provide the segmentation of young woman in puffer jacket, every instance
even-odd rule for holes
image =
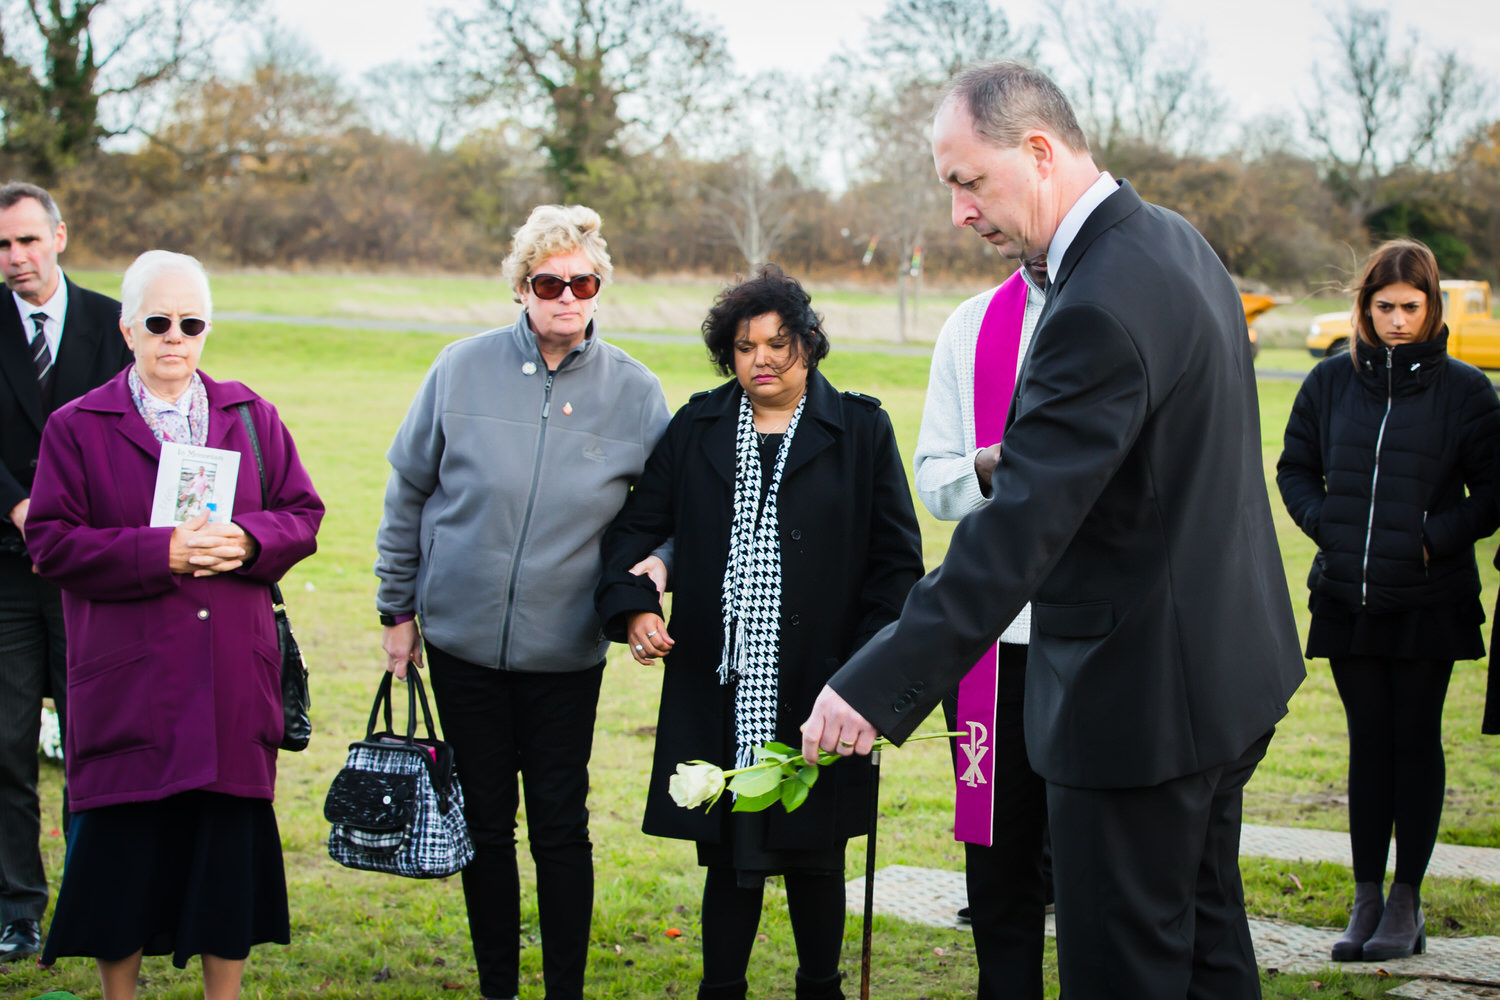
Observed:
[[[1500,400],[1486,375],[1448,355],[1438,268],[1430,249],[1414,240],[1387,241],[1368,259],[1356,288],[1350,356],[1325,359],[1306,379],[1292,408],[1276,479],[1289,514],[1319,546],[1309,577],[1311,620],[1306,656],[1328,658],[1350,730],[1349,819],[1356,888],[1349,926],[1331,950],[1335,961],[1380,961],[1423,952],[1426,943],[1419,889],[1437,837],[1445,787],[1441,726],[1443,705],[1454,661],[1484,655],[1480,626],[1484,620],[1473,544],[1500,526]],[[1396,867],[1390,896],[1382,897],[1392,827],[1396,836]]]

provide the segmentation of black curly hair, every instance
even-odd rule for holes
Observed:
[[[829,341],[822,328],[822,318],[811,309],[810,297],[797,280],[787,275],[774,262],[759,265],[747,280],[725,289],[719,294],[702,325],[704,341],[716,370],[722,375],[732,375],[734,370],[734,344],[741,325],[757,317],[773,312],[779,315],[782,329],[792,338],[791,360],[804,359],[809,370],[815,369],[818,363],[829,352]]]

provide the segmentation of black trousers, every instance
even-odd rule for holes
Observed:
[[[1346,716],[1350,742],[1348,794],[1354,877],[1359,882],[1384,882],[1393,827],[1397,849],[1395,880],[1419,890],[1437,838],[1445,790],[1445,762],[1441,736],[1442,712],[1454,661],[1404,660],[1374,657],[1338,657],[1329,659]]]
[[[426,647],[432,685],[445,739],[453,745],[465,799],[465,815],[476,850],[474,861],[461,874],[482,995],[494,998],[517,995],[520,941],[519,882],[516,854],[518,773],[524,790],[530,850],[535,866],[546,1000],[582,1000],[593,900],[593,860],[588,828],[588,766],[604,663],[583,671],[553,674],[523,673],[486,668],[459,659],[428,643]]]
[[[979,974],[977,1000],[1040,1000],[1043,994],[1042,960],[1045,936],[1045,906],[1050,873],[1044,849],[1047,824],[1046,785],[1031,768],[1026,753],[1023,723],[1024,692],[1027,646],[1000,643],[996,716],[990,731],[994,768],[994,826],[991,846],[965,844],[966,882]],[[949,696],[944,705],[950,729],[956,728],[956,696]]]
[[[20,554],[0,553],[0,925],[22,918],[42,919],[49,895],[40,849],[40,808],[37,786],[39,773],[38,744],[41,705],[44,694],[53,697],[61,724],[65,724],[65,641],[62,606],[58,589],[31,572],[31,561]]]
[[[1047,783],[1047,802],[1051,826],[1060,976],[1064,996],[1103,1000],[1259,1000],[1261,993],[1238,864],[1243,788],[1264,755],[1274,730],[1266,733],[1234,761],[1146,788],[1086,789]]]

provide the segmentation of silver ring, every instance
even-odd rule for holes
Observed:
[[[633,649],[637,652],[641,652],[644,650],[644,646],[641,644],[634,644]]]
[[[645,636],[646,638],[650,638],[657,634],[657,630],[652,630],[647,632]]]

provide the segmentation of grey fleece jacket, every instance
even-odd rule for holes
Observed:
[[[549,374],[524,311],[517,323],[453,343],[439,352],[386,454],[392,467],[377,539],[378,610],[392,614],[417,613],[426,639],[450,654],[477,664],[524,672],[570,672],[602,662],[607,646],[594,610],[593,593],[601,573],[600,537],[622,505],[671,418],[658,380],[645,366],[592,333]]]

